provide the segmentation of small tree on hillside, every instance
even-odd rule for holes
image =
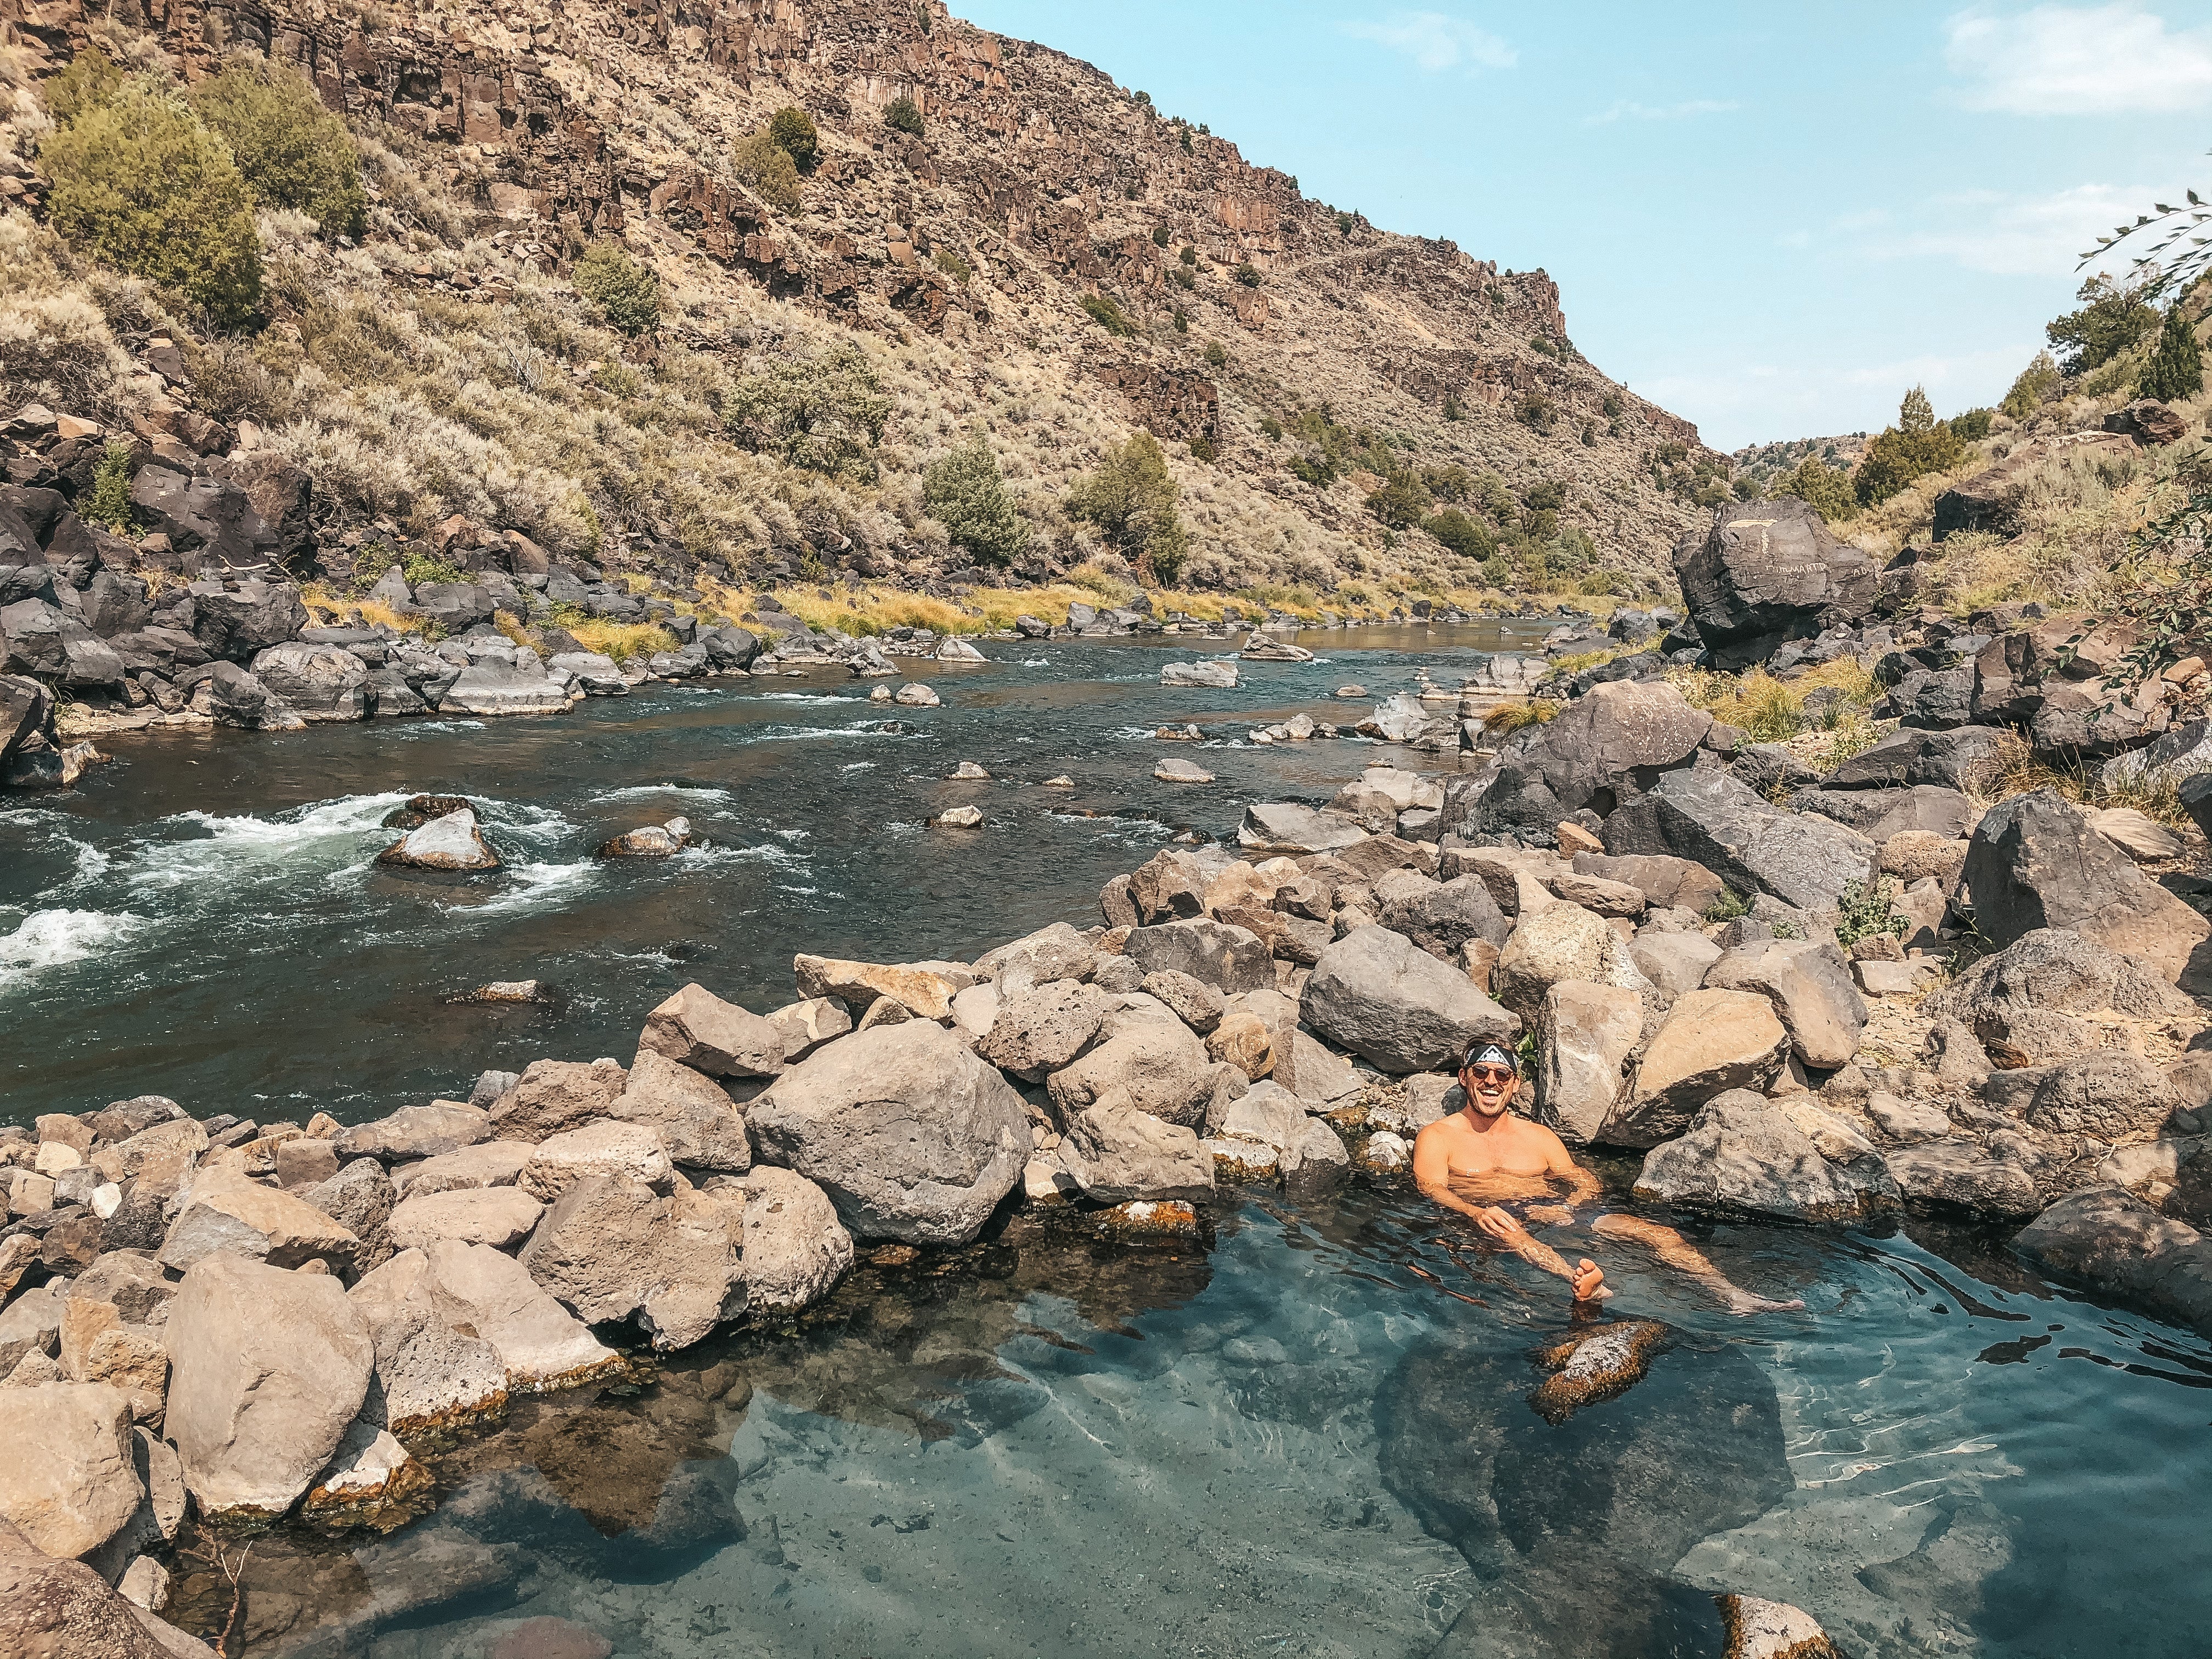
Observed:
[[[1862,506],[1875,506],[1900,493],[1918,477],[1954,467],[1965,459],[1966,445],[1952,428],[1936,421],[1933,408],[1923,388],[1916,386],[1902,399],[1898,424],[1872,440],[1853,479],[1854,494]]]
[[[51,115],[57,123],[65,125],[109,101],[124,83],[124,72],[96,46],[88,46],[73,57],[67,69],[44,84],[43,93]]]
[[[733,387],[722,406],[726,427],[736,441],[754,450],[776,454],[790,465],[871,480],[875,477],[874,446],[880,441],[891,406],[866,356],[851,343],[840,343],[814,356],[776,357]]]
[[[1818,455],[1810,455],[1778,482],[1777,494],[1802,500],[1825,520],[1833,524],[1855,518],[1861,509],[1852,492],[1851,480],[1847,473],[1827,465]]]
[[[921,137],[924,131],[924,119],[920,106],[911,96],[902,94],[892,100],[885,108],[883,118],[884,127],[915,137]]]
[[[819,136],[816,125],[805,110],[793,106],[778,110],[771,118],[768,131],[774,143],[789,155],[800,173],[811,172],[819,158]]]
[[[732,149],[732,167],[735,174],[769,205],[789,211],[799,208],[803,200],[799,169],[789,153],[777,143],[769,130],[763,127],[739,142]]]
[[[1065,503],[1070,514],[1095,525],[1103,537],[1158,586],[1171,586],[1179,575],[1188,555],[1188,538],[1176,512],[1177,488],[1158,442],[1149,432],[1139,430],[1124,444],[1107,450],[1097,470],[1077,482]]]
[[[135,80],[44,139],[40,161],[53,187],[48,204],[50,222],[64,237],[102,262],[182,294],[225,328],[244,325],[259,309],[261,264],[251,193],[223,141],[159,88]]]
[[[945,526],[951,540],[983,564],[1003,567],[1012,563],[1029,544],[1030,531],[1005,488],[1000,468],[982,434],[979,430],[960,447],[928,465],[923,475],[923,508]]]
[[[2002,412],[2014,420],[2026,419],[2034,410],[2057,394],[2063,383],[2063,374],[2049,351],[2040,351],[2015,380],[1999,407]]]
[[[366,204],[357,155],[343,124],[324,107],[312,86],[298,74],[258,57],[235,58],[218,75],[195,89],[190,100],[204,124],[222,137],[260,205],[298,210],[316,220],[326,234],[359,237],[366,225]]]
[[[2088,279],[2076,294],[2081,308],[2056,319],[2045,328],[2049,342],[2065,354],[2064,370],[2069,374],[2083,374],[2127,352],[2160,326],[2160,313],[2146,300],[2148,279],[2141,276],[2120,283],[2101,273]]]
[[[572,276],[576,289],[598,307],[609,325],[634,337],[650,332],[657,325],[660,309],[658,276],[615,241],[593,243],[577,264]]]
[[[2158,345],[2142,379],[2139,392],[2144,397],[2170,402],[2197,395],[2203,389],[2203,359],[2193,326],[2178,302],[2167,310]]]

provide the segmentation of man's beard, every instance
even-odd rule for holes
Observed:
[[[1470,1091],[1468,1095],[1469,1103],[1479,1115],[1492,1117],[1504,1115],[1510,1104],[1510,1095],[1503,1094],[1497,1097],[1493,1103],[1480,1094]]]

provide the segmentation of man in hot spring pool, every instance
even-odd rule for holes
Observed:
[[[1507,1109],[1519,1082],[1515,1054],[1494,1041],[1479,1040],[1467,1048],[1458,1076],[1465,1107],[1422,1128],[1413,1149],[1413,1170],[1419,1190],[1432,1201],[1470,1218],[1487,1238],[1568,1282],[1577,1304],[1594,1304],[1611,1296],[1600,1267],[1586,1256],[1571,1267],[1557,1251],[1534,1236],[1528,1224],[1571,1226],[1576,1206],[1595,1200],[1603,1189],[1596,1176],[1574,1163],[1561,1139],[1548,1127],[1512,1115]],[[1588,1223],[1591,1234],[1648,1249],[1662,1261],[1699,1281],[1735,1313],[1802,1309],[1802,1301],[1779,1302],[1759,1297],[1732,1283],[1712,1262],[1672,1229],[1625,1214],[1601,1212]]]

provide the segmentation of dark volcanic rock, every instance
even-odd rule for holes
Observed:
[[[1678,1343],[1652,1357],[1642,1379],[1553,1425],[1530,1402],[1547,1370],[1522,1352],[1475,1351],[1463,1340],[1435,1340],[1411,1351],[1386,1380],[1376,1405],[1383,1481],[1432,1535],[1452,1543],[1467,1558],[1480,1588],[1436,1653],[1522,1651],[1513,1635],[1541,1633],[1525,1650],[1622,1658],[1722,1652],[1720,1619],[1711,1597],[1667,1578],[1674,1562],[1702,1537],[1748,1522],[1793,1491],[1772,1384],[1755,1364],[1733,1347],[1704,1352]]]
[[[1811,637],[1838,623],[1854,622],[1869,613],[1875,601],[1879,568],[1866,555],[1836,538],[1814,510],[1801,501],[1784,499],[1723,506],[1709,530],[1686,536],[1674,550],[1674,565],[1699,635],[1720,666],[1734,669],[1762,660],[1785,640]]]

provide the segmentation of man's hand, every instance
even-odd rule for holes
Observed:
[[[1579,1261],[1571,1280],[1574,1300],[1578,1303],[1598,1302],[1610,1297],[1613,1292],[1603,1285],[1603,1272],[1592,1261],[1585,1257]]]
[[[1489,1206],[1472,1212],[1478,1226],[1487,1235],[1510,1245],[1518,1244],[1528,1236],[1517,1218],[1500,1206]]]

